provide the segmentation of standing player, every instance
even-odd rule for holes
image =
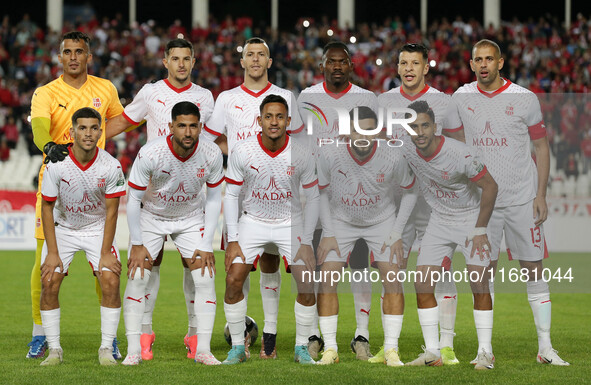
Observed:
[[[70,132],[72,114],[79,109],[85,107],[95,108],[101,116],[110,119],[121,114],[123,110],[115,87],[110,81],[92,76],[87,74],[87,64],[93,59],[90,50],[90,39],[86,34],[79,32],[67,32],[61,39],[58,58],[63,66],[63,76],[35,90],[31,104],[31,121],[35,144],[45,153],[45,163],[63,161],[68,154],[67,144],[73,141]],[[39,309],[41,288],[40,271],[40,263],[44,237],[41,216],[41,187],[45,166],[42,166],[39,175],[39,189],[37,193],[35,238],[37,239],[37,248],[31,278],[31,290],[33,317],[33,336],[27,358],[38,358],[43,356],[47,345],[43,330],[41,317]],[[104,120],[101,124],[102,134],[98,141],[98,147],[105,148],[105,125]],[[100,302],[101,290],[98,280],[96,280],[96,290]],[[114,343],[114,355],[120,358],[115,338]],[[106,136],[110,137],[107,131]]]
[[[461,139],[465,139],[468,145],[476,147],[499,186],[498,198],[487,230],[491,236],[492,254],[498,257],[501,241],[504,233],[509,258],[519,260],[521,268],[529,270],[529,279],[527,283],[527,293],[537,331],[539,347],[537,362],[565,366],[570,364],[561,359],[552,347],[550,336],[551,316],[550,294],[548,284],[543,280],[537,280],[543,268],[542,259],[548,256],[542,223],[547,219],[546,191],[549,173],[549,147],[539,102],[534,93],[501,77],[499,73],[504,63],[499,47],[495,42],[484,39],[474,45],[470,64],[477,80],[458,89],[451,98],[454,104],[447,123],[447,132]],[[531,157],[530,140],[535,150],[536,162]]]
[[[260,106],[260,116],[258,120],[263,132],[237,143],[229,159],[227,177],[227,185],[224,209],[228,230],[228,243],[225,262],[227,275],[224,308],[232,340],[232,348],[223,364],[236,364],[247,360],[244,339],[247,300],[243,293],[243,285],[252,268],[256,265],[267,244],[273,243],[284,257],[286,268],[290,268],[299,289],[294,309],[296,322],[295,361],[302,364],[316,364],[308,354],[307,341],[316,311],[314,285],[311,276],[315,268],[315,259],[311,244],[314,230],[318,217],[318,182],[315,171],[315,163],[310,151],[289,137],[286,132],[290,122],[288,103],[282,96],[272,94],[265,97]],[[239,218],[239,199],[241,188],[246,191],[242,209],[244,214]],[[300,187],[304,192],[306,199],[305,213],[301,208]]]
[[[417,148],[405,148],[405,157],[418,179],[420,188],[432,211],[422,242],[417,262],[417,280],[415,284],[417,295],[418,315],[425,342],[425,351],[415,360],[407,364],[413,366],[442,366],[438,337],[438,304],[434,295],[434,283],[439,280],[435,274],[449,270],[454,252],[459,244],[465,258],[474,300],[474,318],[478,339],[478,354],[475,369],[493,369],[494,358],[491,346],[493,318],[492,302],[488,286],[488,269],[490,262],[490,245],[485,231],[493,210],[497,193],[497,185],[473,149],[458,141],[435,135],[436,129],[435,116],[426,101],[416,101],[407,107],[417,112],[416,120],[408,125],[418,134],[411,139]]]
[[[398,61],[398,72],[400,76],[402,85],[378,96],[379,106],[385,109],[406,107],[409,102],[426,100],[434,113],[437,130],[436,135],[440,134],[449,103],[449,96],[426,84],[425,77],[429,70],[428,51],[426,47],[421,44],[404,44],[400,51]],[[453,347],[454,328],[457,305],[457,290],[453,280],[443,279],[436,284],[436,296],[439,309],[440,341],[441,356],[444,365],[453,365],[458,363]],[[431,209],[420,193],[416,206],[402,234],[405,253],[401,266],[405,270],[411,248],[416,239],[420,243],[429,220]],[[408,135],[402,126],[396,125],[393,129],[396,138]],[[369,360],[373,363],[384,363],[383,349],[377,355]],[[396,201],[399,202],[402,191],[395,189]],[[408,140],[403,145],[413,147],[412,141]]]
[[[187,261],[195,285],[194,310],[197,320],[197,343],[194,361],[208,365],[220,364],[210,352],[210,343],[216,311],[215,274],[215,262],[212,246],[212,241],[221,207],[221,183],[223,179],[223,162],[221,152],[217,146],[208,140],[198,140],[202,126],[199,109],[195,104],[186,101],[175,104],[171,112],[172,121],[169,125],[171,135],[154,140],[142,147],[132,167],[129,180],[130,196],[127,208],[131,242],[128,264],[128,281],[124,297],[124,315],[128,345],[128,353],[123,365],[137,365],[142,360],[140,343],[141,323],[144,314],[146,286],[151,274],[152,255],[157,255],[162,248],[165,236],[170,235],[180,253]],[[204,202],[202,191],[203,184],[207,184],[207,196]]]
[[[268,82],[268,69],[272,64],[269,48],[264,40],[256,37],[246,41],[242,51],[241,65],[244,70],[244,83],[237,87],[223,92],[218,96],[212,117],[205,130],[213,140],[225,134],[227,138],[228,155],[230,155],[237,143],[249,137],[254,136],[261,131],[258,121],[260,104],[267,95],[274,94],[281,96],[288,102],[291,123],[288,128],[294,134],[304,129],[295,105],[295,99],[291,91],[280,88]],[[277,331],[277,321],[281,282],[281,274],[279,270],[279,259],[276,247],[271,246],[265,250],[261,258],[260,288],[265,320],[260,354],[260,358],[276,358],[275,344]],[[247,298],[250,285],[250,281],[248,277],[245,283],[245,295]]]
[[[49,356],[40,365],[56,365],[61,363],[63,353],[60,343],[60,307],[58,298],[61,284],[77,251],[84,251],[94,273],[98,277],[102,291],[101,311],[101,325],[102,339],[99,351],[99,361],[101,365],[117,365],[113,355],[113,340],[116,335],[121,309],[119,287],[121,268],[120,257],[114,241],[120,196],[125,195],[125,179],[119,162],[96,145],[102,135],[100,113],[93,108],[85,107],[73,113],[70,134],[74,141],[68,148],[69,156],[62,162],[47,165],[42,188],[42,218],[46,239],[42,254],[41,276],[43,285],[40,305],[44,331],[49,345]]]
[[[398,265],[403,257],[401,236],[389,243],[390,252],[386,254],[384,243],[391,231],[401,234],[416,202],[416,195],[413,188],[414,177],[399,148],[388,147],[380,135],[363,135],[354,130],[354,110],[351,110],[351,132],[349,145],[325,145],[319,150],[318,170],[321,193],[321,205],[322,239],[318,248],[318,263],[321,267],[322,277],[344,269],[355,244],[360,239],[364,239],[370,247],[372,266],[379,269],[385,293],[383,303],[383,323],[385,339],[385,360],[388,366],[402,366],[398,352],[398,339],[401,331],[404,306],[404,298],[400,282],[390,280],[388,275],[398,272]],[[339,363],[338,350],[336,339],[339,307],[336,283],[323,280],[320,284],[318,295],[318,310],[321,331],[325,340],[325,349],[320,364]],[[358,107],[358,127],[364,131],[376,128],[378,118],[374,111],[367,107]],[[402,196],[399,212],[396,216],[396,205],[391,192],[394,184],[409,192]]]
[[[319,141],[337,141],[339,136],[339,117],[336,109],[340,109],[346,113],[355,107],[362,106],[371,107],[377,114],[378,106],[376,95],[369,91],[355,85],[350,82],[354,68],[348,47],[344,43],[335,41],[329,43],[324,47],[320,69],[324,75],[324,82],[314,85],[303,90],[298,99],[298,105],[302,118],[306,124],[308,129],[313,128],[313,147],[317,148]],[[369,349],[369,315],[371,308],[371,282],[362,281],[358,282],[351,282],[351,289],[353,293],[357,326],[351,346],[358,359],[366,360],[372,356]],[[362,272],[367,269],[369,252],[365,241],[359,240],[353,249],[350,261],[353,271],[359,270]],[[310,337],[309,346],[310,353],[313,358],[317,358],[319,352],[324,344],[317,326],[318,322],[315,322],[313,332]]]
[[[165,55],[162,61],[168,72],[168,78],[144,85],[130,104],[126,106],[123,114],[107,123],[107,127],[115,136],[147,119],[147,142],[160,137],[170,135],[168,124],[173,106],[180,101],[188,101],[194,103],[199,109],[202,122],[208,122],[214,107],[214,100],[210,91],[191,82],[191,74],[195,62],[193,46],[189,41],[182,39],[173,39],[166,44]],[[160,278],[159,271],[163,253],[161,249],[152,267],[150,279],[147,285],[145,300],[145,312],[142,320],[141,353],[143,361],[153,359],[152,345],[155,339],[155,334],[152,329],[152,317],[158,293]],[[184,339],[185,345],[188,349],[187,358],[195,359],[196,337],[196,331],[197,327],[193,301],[195,294],[193,281],[190,270],[184,258],[181,258],[184,267],[183,280],[183,286],[188,316],[188,332]]]

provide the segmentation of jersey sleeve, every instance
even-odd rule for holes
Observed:
[[[105,117],[106,119],[110,119],[123,113],[124,110],[119,98],[119,96],[116,88],[109,80],[110,90],[110,101],[109,106],[106,112]]]
[[[487,169],[485,165],[481,160],[478,155],[470,151],[468,151],[461,162],[463,162],[462,166],[465,174],[473,182],[475,182],[482,178],[487,172]]]
[[[450,132],[454,132],[459,131],[463,128],[463,124],[460,117],[458,107],[458,101],[455,93],[450,99],[447,108],[443,122],[443,131]]]
[[[396,171],[400,187],[404,189],[409,189],[413,187],[415,183],[416,179],[414,173],[408,164],[408,163],[404,157],[400,156],[396,164]]]
[[[539,101],[537,97],[534,93],[529,94],[529,100],[527,104],[527,111],[525,116],[526,122],[531,140],[541,139],[547,136],[545,125],[543,119],[540,105]]]
[[[300,177],[300,182],[305,189],[310,188],[318,184],[318,178],[316,174],[316,165],[314,159],[309,153],[304,162],[304,168],[302,173]]]
[[[51,108],[52,98],[46,87],[38,87],[34,92],[31,102],[31,119],[40,118],[46,118],[51,119]]]
[[[125,178],[120,163],[115,159],[108,175],[108,179],[106,184],[105,197],[108,198],[114,198],[119,197],[125,195]]]
[[[210,90],[206,90],[208,95],[203,99],[205,99],[203,103],[202,102],[200,108],[201,120],[204,124],[204,128],[206,131],[209,127],[209,121],[211,120],[215,106],[214,98]]]
[[[317,169],[318,177],[319,189],[323,189],[327,187],[330,183],[331,178],[330,173],[330,166],[325,151],[321,151],[317,159]]]
[[[223,166],[223,159],[222,152],[216,144],[215,149],[215,158],[211,164],[211,171],[209,175],[206,183],[208,187],[213,188],[221,184],[224,179]]]
[[[290,135],[301,134],[304,130],[304,124],[301,117],[298,107],[297,101],[295,97],[290,90],[290,106],[289,108],[291,119],[289,130]]]
[[[136,125],[146,118],[148,113],[147,104],[145,100],[145,96],[146,92],[145,90],[146,86],[143,86],[140,90],[136,95],[131,103],[125,107],[123,114],[124,118],[131,124]]]
[[[241,152],[238,146],[230,155],[228,162],[226,177],[225,179],[227,183],[238,185],[242,185],[244,181],[244,170]]]
[[[131,169],[128,183],[130,187],[139,190],[146,190],[149,183],[152,172],[151,161],[145,149],[148,148],[145,146],[140,149],[140,151],[133,164]]]
[[[53,164],[49,163],[51,164],[47,164],[43,176],[41,194],[42,192],[42,198],[47,201],[52,202],[56,200],[58,195],[60,178],[58,172],[59,164]]]
[[[226,133],[226,123],[225,119],[226,115],[226,105],[225,100],[226,98],[224,93],[219,95],[219,96],[216,102],[211,116],[208,121],[206,126],[203,127],[205,131],[212,135],[219,136]]]

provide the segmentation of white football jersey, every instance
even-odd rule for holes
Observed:
[[[426,85],[420,92],[413,96],[406,94],[402,87],[397,87],[379,95],[378,100],[379,107],[383,109],[384,113],[387,113],[388,108],[405,108],[412,103],[416,101],[426,101],[435,114],[435,122],[437,126],[436,135],[440,135],[444,124],[444,120],[447,115],[447,111],[450,99],[450,96],[428,85]],[[408,135],[407,131],[400,124],[395,124],[392,128],[393,137],[398,138]],[[403,113],[393,115],[397,117],[403,117]],[[385,115],[383,121],[385,126],[387,120]],[[408,142],[404,141],[405,146]],[[408,143],[412,144],[409,139]]]
[[[149,142],[141,148],[133,164],[129,178],[129,186],[139,190],[147,190],[142,200],[143,208],[160,220],[176,221],[195,216],[203,220],[205,195],[200,193],[205,183],[209,187],[214,187],[220,184],[224,179],[222,153],[218,146],[209,140],[200,140],[192,154],[185,158],[181,158],[174,152],[172,135],[161,137]]]
[[[183,101],[188,101],[198,105],[201,117],[200,120],[206,127],[214,109],[214,99],[210,91],[198,85],[191,83],[185,87],[181,88],[174,87],[167,79],[163,79],[154,83],[149,83],[143,86],[130,104],[126,106],[123,115],[130,123],[136,125],[143,120],[147,119],[147,140],[148,142],[158,137],[170,135],[169,123],[172,121],[171,115],[171,111],[174,105]]]
[[[480,191],[475,183],[486,174],[487,170],[474,149],[459,141],[441,136],[441,142],[433,155],[426,159],[416,150],[404,150],[404,155],[410,167],[414,172],[418,180],[420,190],[431,208],[431,216],[437,218],[441,224],[462,224],[475,220],[478,215],[480,202]]]
[[[364,106],[371,108],[377,115],[378,111],[378,103],[377,98],[374,93],[350,83],[348,87],[340,94],[336,94],[331,92],[326,88],[326,84],[323,82],[309,87],[302,91],[298,99],[298,107],[303,121],[306,126],[304,130],[308,130],[310,124],[313,131],[311,136],[317,141],[321,139],[331,139],[336,140],[339,136],[339,120],[337,108],[342,109],[348,113],[355,107]]]
[[[125,195],[125,180],[120,163],[107,152],[98,148],[95,156],[87,165],[83,166],[75,159],[70,146],[70,155],[61,162],[47,163],[42,184],[42,196],[45,201],[56,201],[54,208],[54,219],[58,226],[73,230],[82,236],[88,236],[100,234],[104,231],[106,216],[106,199],[118,197]]]
[[[263,90],[255,92],[247,88],[243,84],[230,90],[222,92],[217,98],[211,120],[208,123],[207,132],[215,136],[226,135],[228,144],[228,154],[229,156],[238,142],[256,134],[262,130],[258,123],[257,119],[260,115],[260,104],[266,96],[273,94],[281,96],[286,100],[289,106],[289,115],[292,121],[288,127],[288,132],[300,132],[303,128],[302,122],[296,107],[295,98],[292,92],[269,83]]]
[[[226,182],[242,186],[241,194],[245,197],[242,203],[242,214],[265,223],[288,223],[300,221],[302,217],[302,206],[300,198],[300,186],[304,188],[311,188],[318,183],[314,160],[309,149],[294,141],[288,136],[284,147],[275,152],[271,152],[262,145],[262,134],[240,141],[229,158]]]
[[[396,185],[406,189],[411,188],[414,184],[414,175],[403,156],[401,148],[391,148],[384,145],[379,146],[375,144],[369,157],[361,162],[354,157],[353,150],[348,146],[322,146],[317,167],[320,189],[330,186],[329,197],[331,213],[333,217],[350,224],[358,226],[368,226],[377,224],[395,216],[396,208],[392,187]]]
[[[498,193],[495,207],[504,207],[523,204],[533,199],[537,192],[537,170],[531,155],[530,140],[546,137],[546,132],[539,102],[535,94],[528,90],[505,79],[504,86],[491,93],[480,90],[476,81],[459,88],[452,97],[452,105],[444,129],[452,131],[463,127],[467,144],[477,148],[480,156],[498,185]]]

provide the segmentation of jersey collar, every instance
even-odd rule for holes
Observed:
[[[166,139],[169,148],[172,153],[176,158],[182,162],[184,162],[190,159],[196,151],[198,147],[199,143],[199,139],[198,139],[193,151],[193,152],[186,157],[181,157],[174,151],[173,147],[172,138],[173,134],[170,134]]]
[[[265,93],[272,85],[272,83],[268,82],[266,86],[261,90],[257,92],[253,91],[249,89],[243,84],[240,85],[240,87],[243,91],[252,96],[256,98],[257,98]]]
[[[81,165],[74,155],[72,151],[72,145],[71,143],[68,147],[68,149],[69,155],[74,164],[82,171],[85,171],[89,169],[94,163],[97,158],[99,151],[98,146],[95,150],[95,154],[91,160],[85,165]]]
[[[375,154],[377,150],[378,144],[374,143],[370,154],[365,160],[361,161],[357,159],[351,149],[350,143],[349,145],[348,143],[347,148],[348,152],[353,160],[360,166],[362,166],[366,164],[372,159]]]
[[[191,81],[188,85],[181,88],[178,88],[171,84],[169,80],[168,79],[164,79],[164,83],[170,88],[174,91],[178,93],[182,93],[184,91],[188,90],[192,85]]]
[[[267,154],[271,157],[274,158],[283,152],[288,145],[290,139],[289,135],[286,135],[286,139],[285,143],[281,148],[276,151],[275,152],[271,151],[264,146],[262,140],[262,134],[260,131],[257,135],[257,139],[260,146],[266,154]]]
[[[334,93],[329,90],[326,86],[326,82],[322,82],[323,88],[327,94],[328,95],[335,99],[338,99],[346,94],[352,87],[352,83],[349,82],[348,86],[340,93]]]
[[[445,141],[445,137],[442,135],[440,136],[441,140],[438,146],[435,151],[432,155],[428,157],[424,157],[417,148],[415,148],[416,152],[421,158],[427,162],[429,162],[433,159],[440,153],[442,148]]]
[[[401,95],[411,102],[414,101],[422,96],[429,90],[430,86],[426,84],[424,88],[418,93],[414,95],[410,95],[404,92],[404,90],[402,86],[400,87],[400,91]]]
[[[482,90],[477,83],[477,88],[480,93],[489,98],[492,98],[497,95],[503,92],[504,91],[512,84],[510,80],[503,78],[502,78],[505,82],[505,84],[501,87],[493,92],[490,93]]]

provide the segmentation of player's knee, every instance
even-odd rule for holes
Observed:
[[[311,293],[299,293],[297,297],[297,302],[304,306],[312,306],[315,304],[316,300],[314,293],[313,292]]]
[[[104,296],[110,296],[119,292],[120,280],[118,276],[115,273],[107,274],[104,272],[100,281],[102,291]]]
[[[47,296],[56,296],[58,295],[60,286],[56,279],[51,279],[50,281],[46,280],[42,280],[42,296],[46,297]]]
[[[244,281],[234,276],[235,275],[228,274],[226,277],[226,289],[225,296],[226,300],[235,300],[239,297],[242,292],[242,288]]]

